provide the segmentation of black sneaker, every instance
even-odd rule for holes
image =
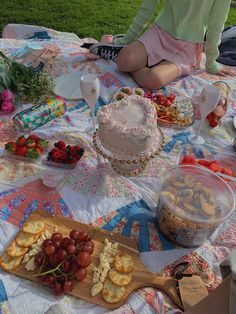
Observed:
[[[93,44],[89,49],[91,53],[98,55],[103,58],[112,60],[115,62],[120,51],[123,47],[124,46],[118,46],[110,44],[100,43],[96,43],[98,44]]]

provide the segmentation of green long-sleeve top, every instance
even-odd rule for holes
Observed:
[[[218,73],[222,67],[216,61],[219,54],[218,46],[220,45],[221,35],[230,8],[231,0],[163,0],[163,7],[161,11],[154,22],[162,29],[168,33],[176,39],[179,39],[194,43],[204,43],[205,34],[206,36],[205,50],[206,56],[206,70],[214,74]],[[150,19],[154,11],[158,4],[159,0],[143,0],[139,10],[132,24],[123,38],[115,40],[115,44],[128,44],[135,40],[140,34]]]

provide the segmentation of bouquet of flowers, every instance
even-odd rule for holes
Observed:
[[[36,103],[42,101],[47,97],[51,97],[53,94],[53,90],[54,86],[52,77],[48,73],[44,72],[35,72],[31,69],[11,60],[5,56],[1,51],[0,53],[0,110],[5,113],[9,113],[15,110],[15,104],[20,103]]]

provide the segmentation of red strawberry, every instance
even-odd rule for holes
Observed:
[[[231,176],[233,175],[233,171],[229,168],[225,168],[227,167],[221,169],[221,173],[226,175]]]
[[[38,148],[32,147],[34,148],[28,148],[28,149],[26,153],[26,157],[32,158],[34,159],[38,158],[38,157],[40,153],[37,149]]]
[[[42,153],[43,150],[44,149],[48,146],[48,142],[44,140],[41,139],[37,141],[36,146]]]
[[[36,145],[36,141],[30,138],[26,141],[26,147],[31,148],[35,147]]]
[[[24,146],[18,146],[15,151],[15,153],[16,155],[25,157],[27,152],[27,148]]]
[[[17,146],[24,146],[27,140],[27,138],[23,136],[20,136],[17,140],[16,142]]]
[[[204,160],[197,160],[197,164],[198,164],[205,167],[209,167],[211,163],[210,161]]]
[[[62,160],[66,161],[67,159],[67,153],[62,151],[60,156],[61,160]]]
[[[62,150],[65,150],[66,148],[66,143],[63,141],[58,141],[57,143],[57,147]]]
[[[162,94],[158,94],[157,96],[156,94],[156,101],[160,103],[161,99],[163,99],[163,95]]]
[[[38,136],[34,134],[32,134],[28,136],[28,139],[31,139],[37,142],[38,141],[42,139]]]
[[[210,125],[213,129],[214,128],[218,125],[218,120],[216,119],[214,119],[210,121]]]
[[[158,99],[158,103],[161,103],[159,104],[164,105],[166,101],[166,97],[164,95],[160,95],[157,99]]]
[[[152,94],[153,93],[146,91],[144,95],[144,97],[149,98],[153,97],[152,96]]]
[[[73,155],[77,153],[77,150],[75,146],[70,146],[70,153]]]
[[[172,104],[175,99],[177,97],[172,93],[171,92],[168,96],[168,97],[172,102]]]
[[[210,164],[209,169],[213,171],[213,172],[217,172],[221,170],[220,164],[216,161],[214,159]]]
[[[194,165],[196,163],[195,158],[194,156],[184,156],[181,162],[181,164],[193,164]]]
[[[43,151],[43,147],[37,144],[37,146],[35,147],[40,153],[40,155]]]
[[[165,105],[169,107],[170,106],[172,105],[172,101],[167,98],[165,102]]]
[[[49,152],[53,155],[54,152],[58,152],[58,149],[56,148],[54,148]]]
[[[81,148],[80,147],[79,145],[75,145],[75,148],[76,152],[79,152]]]
[[[51,155],[53,160],[56,159],[60,158],[61,156],[61,151],[58,149],[54,149],[51,151]]]
[[[14,142],[9,142],[5,144],[5,148],[6,150],[11,152],[15,152],[15,151],[17,147],[16,143]]]
[[[42,151],[39,147],[35,147],[36,151],[37,150],[39,156],[42,152]]]

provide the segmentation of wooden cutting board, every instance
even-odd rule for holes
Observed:
[[[162,277],[158,277],[154,274],[148,271],[142,262],[134,240],[128,237],[121,236],[120,234],[104,231],[76,221],[57,216],[52,216],[44,211],[34,211],[29,217],[27,221],[34,220],[40,220],[44,222],[47,230],[52,233],[55,231],[55,227],[66,237],[72,229],[76,229],[80,231],[91,232],[92,229],[95,229],[95,234],[92,236],[94,244],[94,250],[91,263],[87,269],[88,273],[87,277],[82,281],[74,281],[74,289],[70,294],[74,296],[99,305],[105,307],[113,309],[120,307],[126,300],[131,293],[140,288],[147,287],[155,287],[163,291],[170,296],[172,300],[178,307],[182,308],[182,304],[176,290],[177,281],[172,278]],[[134,268],[132,273],[133,277],[131,283],[125,287],[125,295],[123,299],[117,303],[111,304],[104,301],[100,293],[94,297],[91,296],[90,291],[92,286],[91,282],[93,274],[92,268],[99,265],[99,255],[102,251],[104,246],[103,242],[106,237],[110,241],[119,243],[118,249],[131,255],[134,260]],[[32,281],[37,281],[40,285],[40,283],[32,274],[37,273],[37,271],[31,272],[26,271],[24,265],[22,265],[10,272],[16,275]],[[48,293],[52,293],[49,289]]]

